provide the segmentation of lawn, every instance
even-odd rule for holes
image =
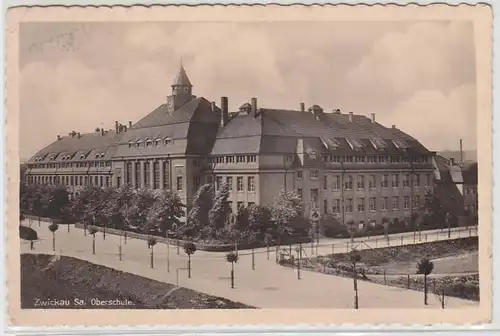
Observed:
[[[42,308],[117,309],[209,309],[254,308],[243,304],[180,287],[131,274],[70,257],[39,254],[21,254],[21,307],[25,309]],[[96,302],[105,300],[113,301],[107,305],[101,305]]]

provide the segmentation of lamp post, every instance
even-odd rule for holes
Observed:
[[[170,230],[166,230],[166,234],[167,252],[167,271],[169,274],[170,270],[170,248],[169,239],[169,235],[171,232]]]

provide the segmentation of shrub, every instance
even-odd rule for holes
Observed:
[[[19,226],[19,230],[20,238],[26,240],[37,240],[38,238],[37,232],[33,229],[28,227],[23,226]]]

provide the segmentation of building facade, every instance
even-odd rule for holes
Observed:
[[[314,209],[337,216],[340,222],[354,222],[361,227],[380,224],[385,219],[409,220],[413,212],[421,209],[426,194],[433,191],[434,179],[432,158],[434,154],[428,150],[415,139],[394,126],[386,127],[376,122],[374,113],[369,117],[338,111],[327,112],[315,104],[307,110],[302,102],[297,110],[281,110],[259,107],[257,99],[253,98],[235,111],[228,111],[228,97],[222,97],[220,105],[192,94],[192,85],[182,65],[166,102],[134,124],[129,121],[127,126],[115,121],[115,129],[96,129],[94,133],[83,134],[73,131],[39,151],[29,160],[26,175],[28,183],[66,184],[74,196],[82,186],[90,183],[105,187],[129,184],[136,188],[168,189],[176,192],[189,207],[198,188],[205,183],[213,183],[217,189],[223,182],[229,184],[231,206],[234,212],[240,207],[255,204],[271,204],[281,190],[296,191],[303,199],[307,212]]]

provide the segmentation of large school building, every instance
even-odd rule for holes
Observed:
[[[231,191],[229,200],[234,211],[239,207],[255,204],[271,204],[281,190],[294,190],[301,196],[308,211],[312,209],[336,215],[342,223],[354,221],[360,228],[366,225],[380,225],[383,218],[408,220],[412,212],[422,207],[426,193],[432,192],[434,179],[432,159],[434,155],[415,139],[394,126],[386,127],[377,122],[374,114],[367,116],[333,110],[327,111],[316,104],[307,109],[304,103],[297,104],[298,110],[270,109],[260,106],[256,98],[252,98],[236,111],[228,111],[228,97],[222,97],[219,104],[193,95],[193,87],[182,65],[172,87],[172,92],[160,106],[137,122],[115,122],[114,129],[96,129],[91,133],[70,132],[67,136],[57,136],[54,142],[40,150],[28,161],[25,176],[27,183],[65,184],[74,197],[85,184],[94,184],[104,187],[130,184],[135,188],[169,189],[177,193],[189,207],[199,187],[205,183],[214,183],[217,187],[224,182],[228,183]]]

